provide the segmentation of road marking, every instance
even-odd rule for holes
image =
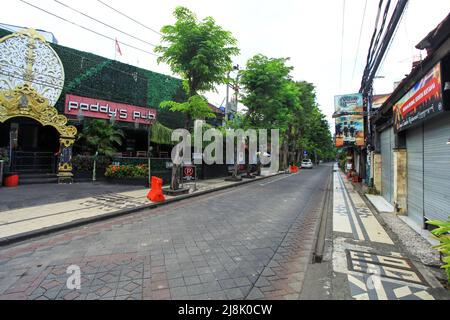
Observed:
[[[353,203],[359,219],[361,223],[364,230],[365,230],[370,241],[389,244],[394,244],[393,242],[373,214],[359,194],[353,190],[348,192],[349,195]]]
[[[349,183],[347,183],[339,172],[334,172],[334,179],[336,183],[334,184],[333,217],[333,231],[347,233],[352,233],[355,240],[366,240],[381,243],[390,244],[394,244],[384,229],[375,217],[362,198],[352,187]]]
[[[338,178],[336,172],[334,173],[333,186],[333,231],[352,234],[352,230],[348,215],[347,208],[344,199],[342,191],[342,187],[340,186]]]
[[[355,232],[354,233],[355,240],[366,240],[359,224],[349,196],[343,181],[342,177],[339,174],[338,177],[342,188],[342,192],[344,196],[344,200],[345,200],[348,211],[350,214],[349,219],[350,217],[350,222],[354,228]]]

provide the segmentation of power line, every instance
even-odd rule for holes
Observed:
[[[90,16],[81,11],[78,10],[64,3],[57,0],[53,1],[67,8],[84,16],[94,21],[110,28],[121,33],[126,35],[151,46],[156,47],[156,45],[144,40],[126,32],[119,29],[104,22]]]
[[[107,4],[100,0],[97,0],[97,3],[98,2],[114,11],[119,14],[138,24],[147,29],[161,36],[163,35],[159,32],[151,28],[136,20],[132,18],[120,11]]]
[[[344,32],[345,22],[345,8],[346,0],[343,0],[343,5],[342,18],[342,22],[341,41],[341,49],[340,68],[340,91],[342,87],[342,77],[343,59],[343,48],[344,36],[345,30]]]
[[[379,48],[373,48],[372,53],[375,53],[372,60],[367,63],[361,84],[360,92],[365,93],[369,92],[371,90],[374,77],[381,63],[384,58],[387,51],[390,46],[393,36],[396,32],[398,24],[401,18],[405,8],[408,3],[408,0],[398,0],[397,4],[391,16],[389,23],[380,45]]]
[[[114,41],[115,41],[117,40],[113,38],[83,26],[76,23],[46,10],[39,7],[24,0],[19,0],[22,2],[28,5],[46,13],[59,19],[72,24],[78,27],[88,31],[104,38]],[[154,56],[159,57],[157,54],[145,50],[134,46],[123,42],[121,41],[116,41],[118,42],[126,46],[134,49]]]
[[[365,19],[367,4],[367,0],[365,0],[364,8],[363,13],[362,21],[361,22],[360,31],[358,39],[357,47],[355,56],[355,60],[353,69],[352,74],[352,80],[353,80],[357,62],[360,44],[363,28],[364,23]]]
[[[409,3],[407,2],[403,10],[403,14],[401,15],[399,20],[397,26],[392,26],[392,21],[389,23],[388,30],[392,28],[394,28],[394,32],[392,37],[386,50],[386,53],[384,54],[380,63],[379,69],[381,70],[382,68],[387,55],[396,36],[399,29],[399,27],[398,27],[402,22],[404,18],[406,15]]]

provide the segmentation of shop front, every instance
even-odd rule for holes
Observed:
[[[449,75],[445,72],[448,67],[447,58],[435,65],[394,105],[393,110],[395,118],[395,128],[398,135],[405,138],[406,142],[407,184],[407,214],[418,226],[425,227],[425,221],[437,219],[446,220],[450,213],[450,147],[448,143],[450,136],[450,113],[448,109],[448,105],[443,96],[444,88],[443,84]]]

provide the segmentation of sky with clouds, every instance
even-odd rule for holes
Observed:
[[[375,22],[379,0],[230,0],[226,1],[206,0],[126,0],[101,0],[151,28],[159,31],[162,26],[175,22],[172,13],[175,6],[186,6],[196,13],[199,19],[210,15],[225,29],[231,31],[237,39],[241,54],[232,60],[243,68],[248,59],[259,53],[272,57],[290,57],[289,64],[294,67],[293,76],[295,80],[305,80],[315,84],[319,106],[332,125],[333,97],[338,94],[353,93],[358,91]],[[427,54],[414,49],[415,45],[450,13],[450,0],[410,0],[385,59],[378,73],[381,78],[375,80],[374,93],[388,93],[392,91],[394,82],[402,79],[411,69],[411,61]],[[0,23],[46,30],[54,33],[59,44],[110,58],[115,58],[115,45],[113,41],[98,36],[70,23],[61,20],[17,0],[2,1]],[[109,28],[63,6],[56,1],[66,4],[94,18],[154,44],[158,44],[160,39],[158,34],[118,14],[95,0],[24,0],[30,3],[78,24],[148,51],[152,51],[153,47]],[[121,45],[122,56],[116,58],[120,61],[165,74],[172,74],[167,65],[157,63],[155,56]],[[220,105],[225,97],[225,86],[220,86],[217,91],[205,94],[213,104]],[[395,7],[397,0],[391,0],[391,7]]]

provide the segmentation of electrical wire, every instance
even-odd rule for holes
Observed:
[[[154,56],[159,57],[158,55],[152,52],[142,49],[121,41],[117,41],[117,40],[113,38],[96,31],[83,26],[76,23],[65,18],[55,14],[51,12],[41,8],[24,0],[18,0],[36,9],[46,13],[59,19],[71,24],[102,37],[113,41],[116,41],[126,46],[134,49]]]
[[[97,61],[80,54],[76,54],[75,50],[79,51],[76,49],[70,48],[62,46],[63,45],[56,44],[58,47],[55,48],[60,49],[70,54],[81,58],[88,61],[98,64],[99,62]],[[130,73],[123,70],[118,69],[108,65],[103,67],[108,69],[113,70],[132,77],[136,77],[136,74]],[[138,73],[136,71],[137,75],[137,78],[143,80],[147,81],[147,78],[142,76]],[[13,33],[18,31],[8,28],[5,26],[0,27]],[[3,64],[3,65],[8,66],[12,66],[20,68],[19,66]],[[1,61],[0,65],[2,65]],[[51,77],[50,75],[47,76]],[[106,59],[108,58],[103,58]],[[146,70],[149,71],[151,70]]]
[[[379,41],[383,33],[388,13],[390,6],[391,0],[388,0],[387,4],[386,4],[381,26],[376,38],[374,46],[374,52],[372,61],[370,63],[369,69],[372,69],[374,61],[375,61],[377,56],[378,56],[382,46],[380,45],[379,47]],[[388,27],[389,30],[389,25],[393,22],[391,21],[390,20]]]
[[[399,29],[399,26],[403,20],[406,15],[407,10],[408,8],[408,4],[410,3],[407,3],[404,9],[404,11],[400,18],[399,22],[398,23],[395,27],[395,29],[393,33],[393,35],[386,50],[386,52],[381,61],[379,69],[381,70],[384,63],[386,57],[396,36]],[[390,22],[388,29],[389,30],[393,27],[391,23]]]
[[[151,28],[136,20],[132,18],[120,11],[107,4],[100,0],[97,0],[97,3],[98,2],[112,10],[121,15],[136,23],[149,30],[161,36],[163,35],[159,32]]]
[[[359,36],[358,38],[357,47],[355,55],[355,60],[352,73],[352,82],[353,80],[357,62],[358,60],[358,56],[360,45],[361,38],[364,24],[366,13],[367,4],[367,0],[365,0],[362,19],[361,23]]]
[[[69,9],[94,21],[112,29],[126,35],[135,39],[143,43],[147,44],[151,46],[155,47],[158,46],[147,41],[137,37],[131,34],[121,30],[104,22],[90,16],[81,11],[74,8],[58,0],[53,1]]]
[[[366,60],[366,64],[361,82],[362,85],[364,83],[368,73],[369,72],[368,67],[370,63],[371,59],[371,53],[372,55],[374,41],[377,33],[378,28],[378,24],[382,8],[383,0],[380,0],[379,2],[377,14],[375,22],[375,26],[374,29],[369,46],[368,52]]]

